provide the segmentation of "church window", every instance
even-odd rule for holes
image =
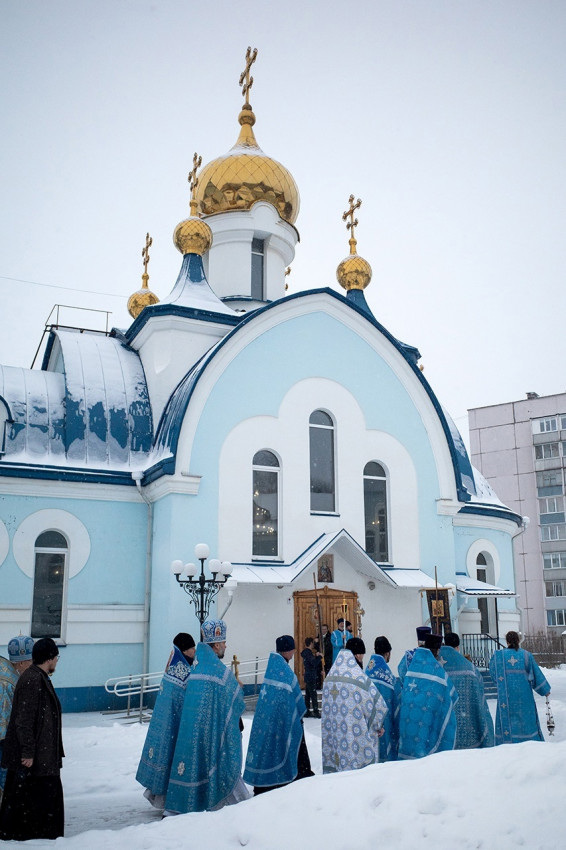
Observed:
[[[310,463],[310,503],[311,511],[328,513],[335,511],[335,469],[334,446],[334,422],[329,414],[321,410],[314,410],[309,419]]]
[[[63,600],[65,585],[65,571],[68,554],[68,544],[66,538],[59,532],[50,529],[39,535],[35,544],[35,564],[31,632],[31,637],[45,637],[62,638]]]
[[[365,535],[365,548],[368,555],[376,562],[389,562],[387,498],[387,477],[383,466],[377,462],[372,461],[366,464],[363,475],[364,491]]]
[[[253,237],[251,251],[251,298],[262,301],[264,300],[264,266],[265,240]]]
[[[279,490],[279,479],[280,467],[278,459],[273,452],[266,450],[261,450],[254,455],[253,461],[252,540],[252,555],[256,557],[277,557],[279,553],[278,536]]]

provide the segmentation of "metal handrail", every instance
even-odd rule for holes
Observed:
[[[139,722],[142,723],[149,717],[148,710],[144,705],[144,699],[145,695],[159,690],[163,674],[163,670],[157,673],[139,674],[130,674],[126,676],[110,678],[106,682],[104,687],[107,692],[118,697],[127,697],[126,717],[129,718],[135,714],[139,715]],[[132,697],[139,696],[139,702],[135,708],[132,707]]]
[[[463,634],[461,641],[462,645],[461,650],[472,662],[477,667],[483,669],[488,669],[490,660],[497,649],[504,648],[504,645],[496,638],[486,633],[476,634]]]

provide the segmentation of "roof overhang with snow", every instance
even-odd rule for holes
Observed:
[[[469,596],[478,597],[515,597],[517,594],[513,591],[479,581],[479,580],[468,577],[456,577],[456,586],[458,591]]]

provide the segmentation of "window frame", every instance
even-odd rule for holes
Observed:
[[[63,555],[63,577],[61,591],[61,610],[59,631],[60,633],[58,637],[51,636],[57,645],[66,645],[67,618],[68,608],[67,602],[70,556],[70,541],[68,535],[60,529],[54,528],[45,528],[36,537],[33,549],[34,562],[33,573],[32,595],[30,609],[30,621],[29,634],[36,639],[46,635],[34,635],[34,609],[37,563],[37,556],[46,554],[55,555]],[[38,546],[37,542],[45,533],[54,532],[60,535],[66,542],[66,547],[48,546]]]
[[[282,465],[280,455],[271,448],[263,448],[257,450],[254,454],[252,460],[252,481],[251,485],[252,499],[251,559],[255,561],[270,561],[282,559],[281,550],[281,517],[282,489],[281,485]],[[276,554],[271,555],[255,554],[254,549],[254,501],[255,497],[254,486],[254,472],[268,472],[276,475],[277,518],[276,523]],[[256,463],[255,459],[260,452],[268,452],[277,460],[277,465],[268,465]]]
[[[391,556],[390,506],[389,499],[390,488],[389,485],[389,475],[386,465],[381,461],[374,459],[365,463],[362,474],[363,492],[364,522],[364,548],[369,557],[377,564],[385,564],[392,563]],[[387,556],[385,560],[380,560],[374,559],[367,549],[367,532],[368,530],[366,516],[366,480],[381,481],[385,481],[385,529]],[[367,467],[373,463],[377,464],[383,471],[383,476],[368,474],[366,471]]]
[[[338,500],[337,487],[337,425],[335,417],[325,408],[315,408],[309,415],[308,427],[309,445],[309,503],[311,515],[337,515],[338,511],[337,504]],[[326,495],[313,492],[313,467],[311,437],[313,429],[321,431],[330,431],[332,436],[332,445],[330,455],[332,467],[332,493],[333,507],[327,510],[313,507],[313,495]],[[311,422],[312,417],[319,412],[323,414],[329,418],[332,424],[327,425]]]
[[[566,609],[547,609],[547,626],[552,627],[562,627],[566,626]],[[557,618],[562,620],[562,622],[556,622]],[[550,622],[554,618],[555,622]]]

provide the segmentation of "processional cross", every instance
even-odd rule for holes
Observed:
[[[358,220],[353,218],[355,211],[360,208],[362,201],[358,198],[356,203],[354,205],[354,195],[352,194],[349,198],[349,209],[344,212],[342,217],[345,222],[349,216],[350,220],[347,224],[347,229],[351,231],[351,238],[355,240],[355,229],[358,225]]]
[[[258,51],[256,47],[252,50],[248,45],[245,58],[246,66],[239,79],[239,85],[242,86],[242,93],[245,97],[245,102],[248,107],[249,105],[249,91],[253,84],[253,77],[250,77],[250,70],[252,65],[256,60]]]

